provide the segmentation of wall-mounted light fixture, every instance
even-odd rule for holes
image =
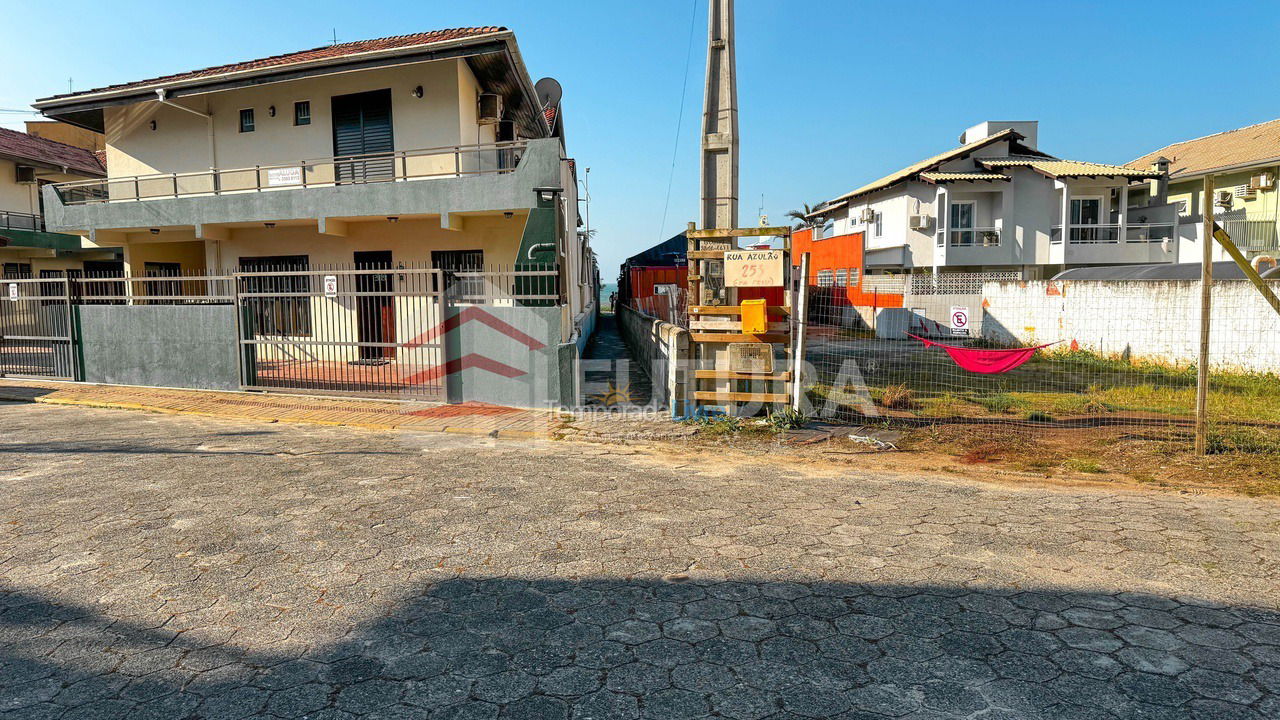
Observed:
[[[272,222],[264,222],[264,227],[268,229],[273,229],[276,225],[276,223]]]
[[[150,228],[149,232],[153,235],[158,235],[161,231],[157,228]]]
[[[156,120],[152,119],[149,124],[150,130],[155,131],[157,128],[157,124]]]
[[[270,105],[268,109],[268,113],[269,117],[275,117],[276,115],[276,108],[274,105]]]
[[[513,218],[514,214],[512,211],[506,211],[503,213],[503,217],[508,220]]]
[[[563,192],[563,188],[559,187],[535,187],[534,191],[537,195],[539,200],[545,202],[550,202],[554,200],[557,195]]]
[[[396,216],[387,216],[387,220],[391,223],[397,223],[400,217]]]
[[[419,85],[414,88],[412,92],[412,96],[419,99],[423,97],[424,93],[423,86]]]

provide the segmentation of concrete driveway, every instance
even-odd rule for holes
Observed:
[[[943,478],[872,476],[788,467],[756,457],[664,457],[633,448],[470,439],[13,404],[0,406],[0,718],[701,718],[1280,718],[1280,505],[1253,499],[964,483]]]

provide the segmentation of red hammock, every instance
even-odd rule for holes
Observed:
[[[938,343],[916,335],[907,333],[912,337],[924,343],[926,347],[935,346],[944,349],[957,365],[970,372],[986,374],[996,374],[1010,371],[1018,367],[1030,359],[1036,351],[1058,343],[1050,343],[1028,348],[1000,349],[984,349],[963,347]]]

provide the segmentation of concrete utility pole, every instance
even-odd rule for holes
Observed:
[[[737,100],[734,7],[734,0],[709,0],[708,48],[702,136],[701,191],[701,228],[734,228],[738,227],[739,171],[738,105]]]

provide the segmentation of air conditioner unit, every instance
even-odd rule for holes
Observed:
[[[1252,176],[1249,183],[1250,187],[1256,190],[1270,190],[1275,188],[1275,178],[1273,174],[1265,172]]]
[[[1233,202],[1233,191],[1229,190],[1219,190],[1215,192],[1215,204],[1230,208]]]
[[[19,184],[36,184],[35,168],[30,166],[16,165],[16,182]]]
[[[861,222],[866,223],[874,222],[875,218],[875,212],[872,208],[868,207],[862,210],[860,217]]]
[[[500,95],[493,93],[484,93],[479,95],[478,102],[478,120],[479,124],[495,124],[500,122],[502,113],[502,99]]]
[[[925,214],[909,215],[909,227],[913,230],[927,231],[929,228],[932,220],[931,216]]]
[[[1251,184],[1241,184],[1233,187],[1234,196],[1240,198],[1251,199],[1256,195],[1256,191]]]

